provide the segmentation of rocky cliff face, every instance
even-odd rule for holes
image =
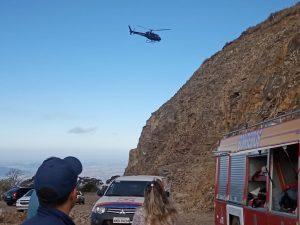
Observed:
[[[262,23],[250,28],[241,34],[239,38],[225,45],[222,50],[206,60],[190,79],[176,94],[157,111],[153,113],[143,129],[137,148],[130,151],[129,164],[124,174],[155,174],[168,176],[172,181],[172,189],[175,200],[183,210],[208,210],[213,208],[213,201],[215,166],[212,151],[214,145],[223,134],[232,130],[256,123],[274,116],[300,108],[300,2],[293,7],[270,15],[268,19]]]

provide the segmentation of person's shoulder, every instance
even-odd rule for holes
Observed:
[[[20,225],[42,225],[40,224],[46,225],[50,225],[55,224],[60,225],[64,225],[63,221],[60,220],[54,217],[54,218],[45,216],[47,217],[33,216],[35,217],[30,218],[25,221]]]
[[[20,225],[36,225],[40,224],[40,220],[37,220],[36,217],[32,217],[32,218],[26,220]]]
[[[143,217],[144,217],[144,207],[142,206],[140,207],[138,207],[135,212],[136,216]]]
[[[138,213],[143,212],[144,211],[144,207],[142,206],[138,207],[137,207],[135,212]]]

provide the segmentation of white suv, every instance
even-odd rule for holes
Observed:
[[[133,216],[136,208],[142,205],[144,200],[144,190],[147,184],[154,180],[158,179],[162,181],[165,187],[166,180],[162,177],[158,176],[147,176],[142,175],[138,176],[124,176],[116,178],[108,187],[105,192],[100,194],[101,198],[96,202],[92,210],[91,219],[91,225],[118,224],[128,224],[132,223]]]
[[[30,190],[20,198],[16,201],[16,207],[18,211],[21,211],[28,210],[29,202],[32,194],[34,190],[35,189],[32,189]]]

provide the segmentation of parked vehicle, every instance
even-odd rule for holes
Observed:
[[[101,197],[95,204],[92,210],[91,219],[91,224],[94,225],[121,224],[127,224],[132,223],[133,216],[135,212],[136,208],[142,205],[144,200],[144,190],[147,184],[154,180],[162,180],[166,190],[167,188],[166,180],[162,177],[156,176],[144,176],[122,176],[117,178],[109,185],[107,189],[103,189],[98,193]]]
[[[16,203],[16,201],[20,198],[26,193],[30,190],[34,188],[30,187],[16,187],[12,188],[3,194],[3,198],[6,203],[10,206]]]
[[[77,191],[77,199],[76,203],[81,204],[85,204],[85,198],[82,192],[81,191]]]
[[[298,204],[300,195],[298,193],[300,182],[299,176],[300,138],[300,110],[269,120],[247,128],[229,133],[221,140],[215,152],[216,156],[215,208],[215,225],[281,225],[285,224],[294,225],[298,225],[300,221]]]
[[[32,194],[34,190],[35,189],[32,189],[30,190],[20,198],[16,201],[16,207],[18,211],[21,211],[28,210],[29,202]]]

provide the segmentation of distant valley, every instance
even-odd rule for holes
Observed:
[[[83,176],[92,177],[105,181],[114,175],[123,175],[124,171],[127,164],[127,160],[120,160],[116,162],[104,162],[101,160],[97,161],[82,161],[83,167],[83,171],[80,176],[83,177]],[[20,169],[24,174],[24,178],[31,178],[35,173],[41,162],[39,161],[22,161],[18,160],[4,161],[0,160],[0,179],[4,178],[9,170],[13,168]]]

